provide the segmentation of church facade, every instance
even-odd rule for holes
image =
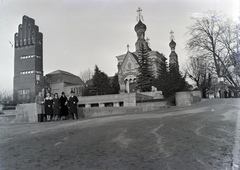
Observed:
[[[135,51],[130,53],[129,48],[126,54],[124,54],[117,56],[116,57],[118,61],[118,74],[120,89],[120,93],[128,93],[135,92],[136,90],[136,80],[138,73],[139,63],[139,59],[138,52],[142,44],[148,51],[152,72],[155,78],[156,76],[157,78],[157,72],[159,68],[160,70],[160,64],[161,62],[165,62],[166,59],[163,54],[153,50],[149,47],[147,39],[145,39],[145,33],[147,29],[146,25],[143,23],[141,13],[140,14],[141,10],[140,7],[137,12],[139,13],[138,19],[138,23],[135,25],[134,29],[137,35],[137,40],[135,44]]]

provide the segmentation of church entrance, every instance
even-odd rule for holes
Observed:
[[[136,82],[132,82],[134,83],[130,83],[129,87],[130,93],[132,93],[136,92],[136,86],[137,86]]]

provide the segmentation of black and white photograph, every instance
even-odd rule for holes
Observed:
[[[44,0],[0,0],[0,170],[167,170],[240,170],[240,0],[234,0]]]

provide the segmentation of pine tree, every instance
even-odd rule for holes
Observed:
[[[140,58],[139,62],[139,66],[138,71],[139,72],[137,76],[137,89],[138,89],[142,92],[152,91],[151,90],[152,85],[153,77],[151,69],[151,65],[149,60],[149,56],[147,48],[143,45],[145,44],[141,44],[138,54],[139,58]]]
[[[113,78],[110,84],[111,84],[111,94],[119,94],[120,86],[119,85],[118,78],[118,74],[116,73]]]
[[[96,64],[94,71],[93,80],[93,84],[91,88],[92,90],[91,94],[94,95],[100,95],[109,94],[110,92],[110,85],[108,76],[98,68],[98,67]]]
[[[182,76],[180,72],[179,73],[179,68],[175,65],[170,64],[169,68],[168,69],[166,61],[162,61],[160,64],[160,68],[158,71],[158,77],[155,79],[154,84],[158,89],[158,90],[162,91],[164,97],[168,100],[169,104],[174,105],[175,103],[175,93],[181,91],[189,90],[190,86],[185,80],[185,76]]]
[[[169,75],[168,68],[166,60],[159,62],[159,69],[157,71],[158,75],[156,79],[154,79],[154,81],[153,85],[160,91],[162,91],[163,95],[166,96],[167,96],[168,91],[169,87]]]

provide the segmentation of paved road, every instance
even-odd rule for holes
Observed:
[[[239,164],[240,116],[240,99],[215,99],[213,100],[207,100],[191,107],[175,107],[165,110],[128,115],[89,119],[75,120],[29,124],[0,124],[0,170],[56,170],[129,170],[170,170],[174,169],[179,170],[192,170],[196,169],[203,170],[221,170],[231,169],[231,163]]]

